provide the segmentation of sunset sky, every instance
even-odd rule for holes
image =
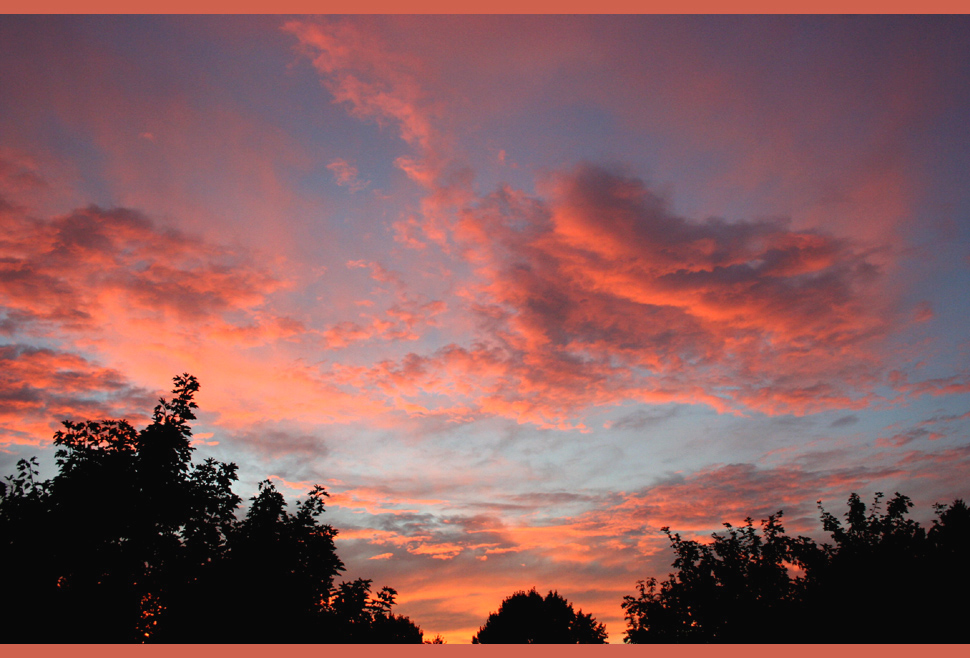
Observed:
[[[331,492],[325,520],[336,527],[347,580],[360,576],[399,590],[397,611],[453,643],[467,642],[503,598],[519,589],[555,590],[606,625],[612,644],[623,641],[622,599],[642,577],[668,575],[672,558],[661,525],[700,539],[730,522],[783,510],[788,531],[822,538],[815,501],[840,516],[849,493],[905,492],[923,524],[932,518],[932,503],[970,497],[970,21],[965,17],[2,17],[0,37],[0,475],[35,453],[53,475],[52,435],[63,419],[125,418],[142,425],[175,374],[190,372],[201,380],[195,454],[240,464],[237,492],[247,500],[267,476],[293,501],[319,482]]]

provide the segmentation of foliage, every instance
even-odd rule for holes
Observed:
[[[334,586],[334,579],[344,568],[333,543],[337,530],[319,521],[328,492],[318,485],[289,513],[284,498],[269,481],[262,482],[244,518],[236,518],[241,500],[231,489],[237,478],[237,465],[209,459],[193,465],[190,421],[195,419],[197,379],[187,374],[175,378],[172,400],[160,399],[149,425],[138,432],[124,420],[65,422],[55,436],[57,474],[49,481],[39,481],[37,458],[19,461],[17,473],[0,486],[0,570],[10,596],[4,613],[3,642],[422,642],[421,630],[408,619],[391,613],[395,591],[385,587],[374,600],[368,599],[370,580]],[[363,601],[363,616],[349,601]]]
[[[389,587],[383,587],[374,597],[370,597],[371,579],[358,579],[350,583],[342,583],[332,594],[328,610],[324,614],[332,620],[334,641],[346,643],[422,643],[423,635],[419,627],[405,616],[394,615],[391,611],[397,592]]]
[[[830,533],[835,543],[818,545],[810,538],[786,536],[779,512],[762,522],[760,535],[749,518],[739,530],[726,524],[727,534],[714,533],[712,543],[700,544],[663,528],[676,555],[673,565],[677,572],[661,583],[652,578],[637,583],[637,596],[625,596],[622,605],[627,620],[626,643],[687,642],[864,642],[967,641],[951,603],[970,585],[965,557],[970,535],[970,512],[962,501],[937,506],[937,518],[929,533],[906,516],[913,503],[898,492],[881,511],[882,494],[878,492],[870,509],[853,493],[848,500],[847,525],[819,506],[823,529]],[[941,619],[954,622],[941,627]]]
[[[574,611],[572,604],[556,592],[551,592],[544,598],[533,588],[529,592],[519,591],[504,599],[498,611],[490,614],[486,622],[472,640],[472,644],[552,644],[605,644],[607,636],[604,625],[596,622],[592,615]]]

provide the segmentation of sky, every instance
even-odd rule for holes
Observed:
[[[52,435],[63,419],[125,418],[142,424],[178,373],[199,377],[196,461],[208,456],[240,464],[237,493],[247,499],[267,477],[293,502],[318,482],[330,492],[325,520],[335,527],[346,579],[365,577],[399,590],[397,611],[451,643],[467,643],[503,598],[520,589],[555,590],[606,625],[611,643],[623,641],[622,599],[643,577],[667,577],[673,557],[660,526],[703,540],[726,523],[783,511],[787,531],[822,538],[817,501],[839,516],[850,493],[901,492],[914,499],[913,518],[930,523],[933,503],[970,497],[970,185],[970,21],[965,17],[499,17],[30,17],[2,16],[0,37],[0,473],[12,473],[17,459],[39,454],[48,475],[53,473]]]

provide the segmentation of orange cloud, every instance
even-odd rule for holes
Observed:
[[[367,559],[374,560],[384,560],[392,558],[394,554],[389,552],[387,553],[383,553],[373,556]]]
[[[138,212],[123,208],[103,209],[93,205],[47,221],[15,215],[0,228],[0,302],[6,309],[7,319],[33,325],[34,331],[53,324],[68,330],[91,328],[111,322],[113,313],[123,310],[123,315],[155,318],[166,315],[197,322],[261,304],[266,295],[282,287],[282,282],[269,271],[253,265],[247,254],[239,254],[170,229],[156,226],[153,221]]]
[[[331,495],[333,505],[357,512],[365,512],[372,515],[381,514],[403,515],[415,513],[417,509],[440,504],[443,500],[408,497],[399,493],[382,489],[378,487],[357,487],[334,491]]]
[[[156,400],[152,392],[135,386],[119,371],[98,366],[77,355],[52,349],[15,344],[0,345],[0,443],[17,443],[41,445],[47,442],[63,420],[126,418],[133,422],[145,420]]]
[[[190,371],[204,381],[203,402],[229,431],[296,415],[307,421],[333,422],[383,413],[387,405],[339,389],[320,375],[316,366],[300,362],[302,344],[318,344],[322,332],[274,308],[275,295],[293,286],[291,265],[279,258],[214,242],[172,228],[132,209],[88,206],[48,219],[13,203],[0,209],[0,333],[10,336],[10,373],[40,362],[29,343],[61,346],[51,351],[85,365],[71,367],[80,372],[119,372],[96,365],[103,362],[124,371],[127,380],[118,375],[120,389],[105,381],[101,398],[82,389],[69,391],[72,381],[82,386],[80,377],[50,388],[45,395],[25,392],[24,384],[37,388],[45,375],[34,370],[11,382],[10,404],[28,405],[35,410],[9,422],[7,434],[40,443],[50,438],[50,424],[69,416],[131,415],[121,393],[117,403],[111,401],[115,390],[141,391],[139,385],[157,386],[177,372]],[[390,309],[388,336],[409,336],[443,309],[433,303],[406,296]],[[150,395],[139,411],[153,407]],[[43,364],[57,373],[56,363]]]

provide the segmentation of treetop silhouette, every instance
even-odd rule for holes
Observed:
[[[574,610],[572,604],[556,592],[551,591],[544,597],[533,588],[529,592],[519,591],[504,599],[497,612],[491,613],[485,623],[472,640],[472,644],[551,644],[605,644],[607,636],[604,625],[599,623],[590,615]]]

